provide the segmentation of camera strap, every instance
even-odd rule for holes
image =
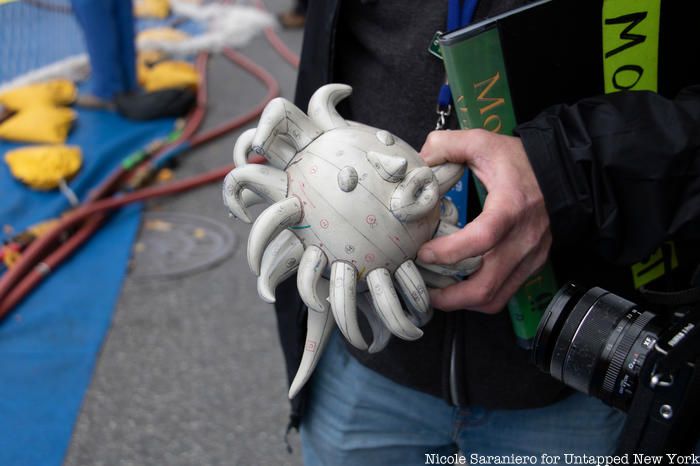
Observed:
[[[674,309],[682,306],[686,306],[696,304],[700,304],[700,287],[694,287],[677,291],[660,291],[650,290],[642,286],[639,291],[643,295],[647,302],[667,308]]]

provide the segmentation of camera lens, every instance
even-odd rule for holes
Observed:
[[[638,382],[639,372],[647,355],[657,341],[659,329],[656,322],[656,314],[638,309],[638,305],[599,288],[586,289],[570,282],[557,293],[545,312],[538,329],[532,354],[535,364],[541,369],[574,389],[599,398],[609,404],[624,410],[628,408]]]

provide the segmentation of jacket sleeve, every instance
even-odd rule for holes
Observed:
[[[556,245],[587,245],[607,260],[622,264],[632,263],[645,257],[666,238],[700,240],[700,85],[686,88],[673,100],[648,92],[623,92],[581,100],[573,106],[559,105],[547,109],[531,121],[518,127],[517,132],[521,138],[544,196]]]

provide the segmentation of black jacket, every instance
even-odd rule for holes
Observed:
[[[560,282],[573,279],[631,295],[629,263],[643,259],[667,238],[674,238],[684,260],[676,275],[687,278],[695,265],[700,228],[700,86],[690,87],[679,93],[682,86],[699,81],[700,45],[684,54],[694,61],[689,74],[664,95],[640,92],[591,97],[570,105],[554,105],[517,128],[545,197],[555,242],[551,257]],[[389,130],[418,148],[435,123],[435,95],[444,75],[441,64],[424,53],[433,31],[441,28],[447,2],[346,0],[342,2],[325,0],[310,3],[295,103],[304,110],[312,92],[327,82],[346,82],[354,87],[354,94],[342,109],[349,118]],[[528,363],[528,354],[516,346],[507,311],[493,316],[471,312],[437,313],[420,340],[411,343],[394,338],[385,350],[372,356],[348,346],[349,351],[362,363],[397,382],[434,395],[458,405],[476,404],[492,408],[516,409],[546,405],[566,395],[566,388]],[[297,370],[304,343],[306,309],[297,294],[295,279],[278,287],[276,308],[281,339],[291,379]],[[480,1],[476,19],[510,9],[524,1]],[[293,417],[303,413],[305,390],[293,401]]]

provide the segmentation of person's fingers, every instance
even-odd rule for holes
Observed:
[[[482,213],[460,230],[452,234],[434,239],[424,244],[418,252],[418,258],[425,263],[454,264],[466,258],[484,254],[501,241],[513,228],[519,215],[513,210],[513,206],[506,198],[500,197],[498,191],[487,197]]]
[[[546,260],[549,248],[545,244],[532,251],[520,260],[514,268],[500,278],[493,277],[500,274],[499,269],[501,264],[496,263],[486,268],[487,261],[492,262],[501,262],[491,257],[485,257],[484,274],[480,276],[476,274],[468,280],[459,283],[443,289],[430,289],[431,304],[437,309],[448,311],[452,310],[465,309],[487,313],[496,313],[503,309],[511,298],[532,274],[541,268]]]
[[[483,256],[483,264],[481,268],[466,280],[460,283],[435,292],[435,301],[433,305],[438,308],[447,310],[464,309],[480,310],[494,300],[505,281],[527,256],[527,251],[523,251],[519,243],[511,235],[500,244],[497,249],[493,249]]]
[[[428,136],[419,154],[429,166],[437,165],[448,162],[468,164],[476,153],[475,147],[478,143],[482,130],[474,130],[444,131],[432,131]]]

